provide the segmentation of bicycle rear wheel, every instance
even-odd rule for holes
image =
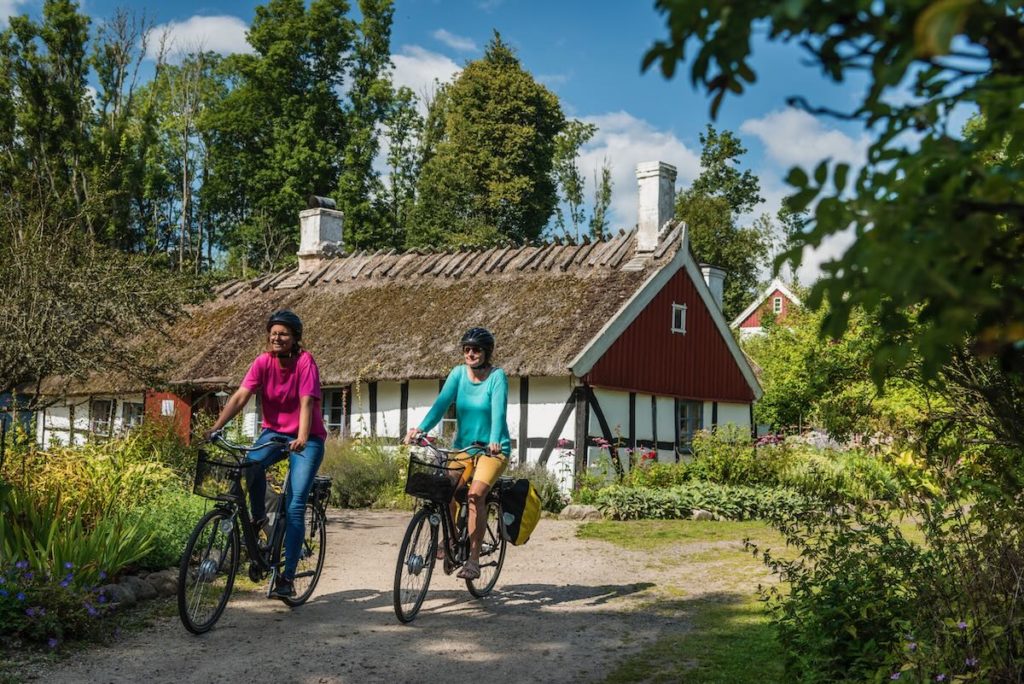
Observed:
[[[480,577],[466,581],[467,588],[474,597],[480,598],[490,593],[497,581],[502,568],[505,557],[507,543],[500,533],[500,519],[501,513],[499,504],[495,501],[488,501],[486,508],[485,527],[480,546]]]
[[[395,573],[394,588],[394,610],[400,622],[407,623],[414,619],[420,608],[426,595],[434,567],[438,536],[437,526],[431,525],[429,520],[430,512],[427,508],[422,508],[415,513],[408,526],[400,550]]]
[[[284,599],[284,603],[292,607],[302,605],[310,598],[319,580],[323,566],[326,548],[326,519],[323,510],[311,502],[307,504],[305,526],[306,530],[294,579],[295,597]]]
[[[221,615],[230,596],[239,562],[239,537],[234,517],[229,511],[214,509],[205,515],[195,527],[186,546],[180,563],[177,594],[180,619],[187,630],[195,634],[201,634],[211,629]]]

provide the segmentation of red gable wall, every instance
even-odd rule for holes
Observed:
[[[792,304],[789,298],[780,290],[776,289],[769,296],[761,306],[757,308],[754,312],[740,323],[739,327],[743,328],[762,327],[761,319],[763,315],[768,314],[773,312],[773,302],[776,297],[782,297],[782,309],[780,313],[776,315],[776,320],[781,322],[786,316]]]
[[[753,402],[753,393],[720,333],[689,275],[683,268],[679,270],[585,376],[585,380],[594,386],[704,400]],[[671,333],[673,303],[686,305],[686,334]]]

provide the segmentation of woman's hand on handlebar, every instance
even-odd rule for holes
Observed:
[[[288,443],[288,447],[289,451],[296,452],[301,452],[305,448],[307,441],[306,439],[298,438],[298,437]]]
[[[423,433],[417,428],[412,428],[408,430],[408,431],[403,441],[404,444],[412,444],[418,442],[421,437]]]
[[[203,437],[206,442],[213,442],[216,438],[220,436],[221,432],[221,428],[212,428],[204,432]]]
[[[487,452],[492,456],[499,456],[502,454],[501,447],[500,443],[490,443],[487,447]]]

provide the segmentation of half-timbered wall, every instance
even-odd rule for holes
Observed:
[[[122,433],[127,427],[124,422],[125,414],[125,404],[143,404],[144,398],[142,394],[102,395],[75,397],[69,397],[48,407],[37,414],[36,433],[37,442],[45,448],[52,446],[58,443],[64,445],[70,444],[83,445],[93,436],[94,417],[91,410],[94,401],[110,401],[112,406],[108,431],[99,436],[104,438]],[[74,429],[72,438],[72,415]]]

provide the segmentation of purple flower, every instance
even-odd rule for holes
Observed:
[[[107,599],[106,595],[102,593],[100,593],[98,599],[98,600],[102,605],[102,603],[106,603]]]
[[[34,574],[31,572],[25,572],[22,578],[26,581],[30,581],[34,578]]]
[[[935,677],[935,681],[942,682],[946,680],[946,676],[944,673],[940,673]]]
[[[69,570],[73,568],[74,566],[73,562],[68,561],[64,563],[64,568]]]
[[[0,589],[0,597],[1,597],[5,598],[9,596],[9,592],[6,590]]]
[[[31,607],[27,609],[26,608],[25,613],[27,617],[32,618],[36,617],[38,614],[38,609],[35,607]]]
[[[895,672],[890,675],[890,680],[899,680],[901,677],[901,673],[899,672]]]
[[[978,663],[979,662],[977,658],[973,657],[968,657],[970,658],[965,659],[965,665],[969,667],[975,667]]]
[[[66,579],[62,581],[58,584],[63,588],[67,588],[70,584],[70,582]]]
[[[965,621],[961,621],[957,623],[957,625],[958,629],[962,631],[967,629],[968,625]]]
[[[97,609],[90,604],[86,604],[87,614],[91,617],[95,617],[100,613]]]
[[[107,578],[107,573],[101,570],[98,574],[98,578],[99,580],[103,580]]]
[[[51,649],[56,649],[59,644],[59,643],[58,639],[54,638],[50,638],[47,643],[48,643],[48,647]]]
[[[917,649],[917,644],[916,642],[912,642],[908,644],[908,650],[912,652],[916,651]]]
[[[24,592],[20,592],[15,596],[16,600],[20,601],[24,601],[26,598],[26,594],[25,596]]]
[[[23,570],[28,568],[28,562],[23,560],[22,560],[15,563],[15,568],[20,569],[18,570]]]
[[[1,575],[0,576],[0,584],[5,584],[6,582],[7,581],[5,576]]]

